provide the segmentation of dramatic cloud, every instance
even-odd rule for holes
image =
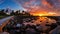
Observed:
[[[46,13],[51,12],[56,12],[58,16],[60,12],[60,0],[12,0],[14,1],[20,5],[25,9],[31,13],[32,14],[36,13],[34,14],[39,13],[45,13],[48,12]]]
[[[60,13],[60,0],[16,0],[18,4],[19,2],[22,6],[24,8],[29,11],[31,12],[29,13],[40,13],[45,12],[43,13],[48,12],[53,12]]]
[[[51,8],[54,4],[52,0],[42,0],[42,4],[45,6],[47,6]]]

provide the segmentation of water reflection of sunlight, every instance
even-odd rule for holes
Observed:
[[[33,22],[36,24],[40,24],[45,25],[48,21],[48,24],[56,23],[56,20],[45,17],[37,17],[40,18]]]
[[[26,22],[27,19],[25,19],[24,22],[24,24],[28,24],[33,25],[41,24],[42,26],[46,26],[44,25],[49,24],[56,23],[56,20],[48,18],[49,17],[38,16],[40,17],[36,17],[39,19],[35,20],[33,20],[35,19],[31,20],[31,22]],[[29,21],[31,19],[29,18],[28,18]]]

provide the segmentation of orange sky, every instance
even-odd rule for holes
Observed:
[[[31,13],[29,14],[42,14],[40,13],[44,14],[48,13],[47,14],[50,12],[55,13],[57,13],[53,15],[58,16],[60,16],[60,0],[18,0],[18,3],[20,3],[24,9],[25,9]]]

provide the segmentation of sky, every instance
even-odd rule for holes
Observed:
[[[43,13],[50,12],[54,12],[58,14],[56,15],[60,15],[60,0],[0,0],[0,9],[7,8],[8,7],[15,10],[21,9],[19,10],[26,10],[33,14],[33,13],[37,14],[35,13]]]
[[[20,10],[18,9],[22,10],[24,8],[20,7],[22,6],[18,4],[12,0],[0,0],[0,9],[4,9],[9,8],[13,10]]]

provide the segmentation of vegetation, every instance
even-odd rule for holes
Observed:
[[[8,9],[4,10],[6,9],[2,9],[1,11],[0,9],[0,19],[8,16],[14,16],[12,15],[17,16],[33,16],[29,14],[31,13],[25,12],[27,11],[22,11],[22,12],[19,10],[18,10],[14,12],[14,10],[11,10],[9,14],[6,14],[10,11]]]
[[[0,15],[0,19],[10,16],[8,15]]]

